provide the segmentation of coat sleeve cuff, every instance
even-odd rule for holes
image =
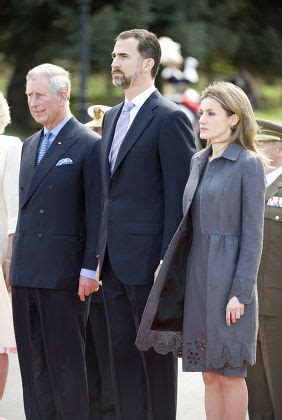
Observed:
[[[234,279],[229,297],[229,301],[232,297],[237,297],[240,303],[245,304],[249,304],[252,300],[254,292],[255,286],[255,280],[250,278],[245,277],[236,275]]]

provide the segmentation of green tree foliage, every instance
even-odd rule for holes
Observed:
[[[58,57],[62,58],[68,50],[72,40],[72,32],[77,32],[79,28],[76,16],[79,12],[78,2],[74,2],[71,8],[68,1],[23,0],[20,3],[15,0],[8,0],[0,7],[0,14],[1,20],[4,24],[5,30],[2,29],[0,33],[0,49],[5,54],[5,59],[8,63],[13,65],[13,72],[9,85],[7,95],[9,103],[11,107],[12,119],[16,126],[23,131],[32,129],[32,122],[27,107],[24,89],[25,83],[25,76],[29,69],[38,64],[49,61],[54,62]],[[73,55],[72,58],[77,61],[78,57]]]
[[[213,73],[213,68],[218,68],[217,63],[222,62],[228,63],[236,69],[246,69],[259,76],[280,76],[282,71],[282,51],[281,47],[282,37],[281,25],[282,15],[282,6],[280,1],[274,0],[267,2],[263,0],[191,0],[187,2],[176,0],[176,6],[168,13],[170,1],[155,0],[155,17],[160,10],[161,21],[157,18],[153,25],[158,34],[170,36],[181,44],[184,55],[193,55],[200,61],[202,71]]]
[[[281,30],[282,12],[282,5],[280,0],[192,0],[143,0],[138,2],[134,0],[90,0],[90,49],[91,69],[95,71],[104,71],[108,75],[111,60],[110,55],[116,35],[122,30],[138,27],[144,27],[154,31],[159,36],[169,36],[181,44],[183,56],[192,55],[200,61],[200,70],[212,77],[227,68],[236,70],[245,69],[256,75],[271,78],[282,75],[282,34]],[[46,61],[62,64],[70,71],[77,72],[79,66],[81,41],[80,5],[83,0],[8,0],[0,0],[0,50],[2,58],[13,70],[8,90],[8,99],[11,105],[13,121],[26,129],[26,122],[30,121],[24,93],[25,74],[32,67]]]
[[[144,28],[148,29],[151,22],[153,18],[151,11],[151,7],[152,0],[144,0],[140,1],[132,0],[124,0],[120,2],[120,6],[117,12],[118,20],[119,32],[126,30],[130,28]]]

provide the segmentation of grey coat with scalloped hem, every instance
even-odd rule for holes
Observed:
[[[203,199],[201,205],[201,228],[203,233],[210,235],[210,242],[207,285],[207,340],[206,365],[215,368],[220,368],[227,362],[236,368],[246,361],[251,364],[255,363],[257,333],[258,329],[258,309],[256,281],[262,248],[265,189],[265,171],[261,159],[254,153],[243,148],[237,143],[232,143],[225,150],[221,156],[209,163],[217,168],[210,184],[208,193]],[[186,261],[192,238],[192,223],[190,211],[190,205],[211,151],[211,145],[193,156],[190,176],[187,182],[183,198],[184,216],[167,250],[161,269],[152,289],[146,305],[136,340],[137,347],[141,350],[146,350],[152,347],[158,352],[164,354],[172,351],[176,356],[181,356],[183,313],[186,277]],[[228,327],[225,321],[225,312],[228,301],[232,296],[237,296],[240,302],[245,304],[245,313],[237,323]]]

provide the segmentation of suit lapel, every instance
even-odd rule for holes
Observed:
[[[24,145],[24,155],[28,158],[22,158],[21,163],[21,167],[20,174],[21,184],[24,183],[25,185],[25,191],[28,192],[35,172],[36,172],[36,162],[37,152],[39,145],[41,137],[43,134],[43,129],[38,132],[34,134],[30,140]]]
[[[125,137],[120,147],[119,153],[118,153],[113,172],[113,175],[129,151],[131,149],[142,133],[148,126],[153,117],[153,108],[159,105],[161,96],[156,90],[150,96],[145,102],[138,112]]]
[[[115,131],[116,124],[122,109],[124,103],[121,103],[109,112],[109,116],[108,114],[104,119],[108,119],[107,124],[103,126],[103,130],[102,139],[103,137],[102,146],[102,154],[103,174],[106,174],[107,183],[109,182],[110,176],[110,172],[109,155],[111,146]]]
[[[40,139],[40,133],[35,139],[35,144],[31,146],[32,156],[28,156],[28,149],[25,154],[27,157],[27,164],[30,164],[30,160],[32,157],[32,165],[34,168],[30,180],[26,185],[29,185],[27,193],[25,199],[22,204],[23,207],[29,199],[36,190],[41,183],[44,178],[48,173],[56,164],[60,157],[66,153],[66,152],[78,139],[74,134],[74,129],[77,121],[73,118],[66,123],[66,124],[58,134],[44,157],[37,167],[35,167],[35,163],[36,159],[38,146]]]

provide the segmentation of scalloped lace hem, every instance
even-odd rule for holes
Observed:
[[[141,351],[145,351],[151,349],[149,348],[154,348],[155,351],[160,354],[166,354],[172,352],[176,358],[182,356],[182,332],[164,331],[158,331],[150,330],[147,336],[147,340],[137,340],[137,346]]]
[[[236,351],[229,348],[228,345],[208,346],[207,351],[205,364],[207,368],[220,369],[227,365],[234,367],[240,367],[247,363],[251,365],[255,364],[255,356],[248,350],[247,346],[242,344]],[[146,351],[152,348],[158,353],[163,355],[172,352],[175,357],[182,357],[182,332],[164,331],[158,331],[150,330],[147,335],[146,339],[139,337],[136,342],[138,349],[142,351]]]
[[[211,367],[215,369],[221,369],[227,364],[232,367],[237,368],[235,367],[240,367],[245,363],[252,365],[255,363],[255,357],[252,356],[247,347],[247,346],[242,344],[239,349],[239,351],[231,351],[227,345],[222,345],[220,349],[216,348],[209,347],[209,351],[208,351],[206,359],[206,363],[207,367]]]

